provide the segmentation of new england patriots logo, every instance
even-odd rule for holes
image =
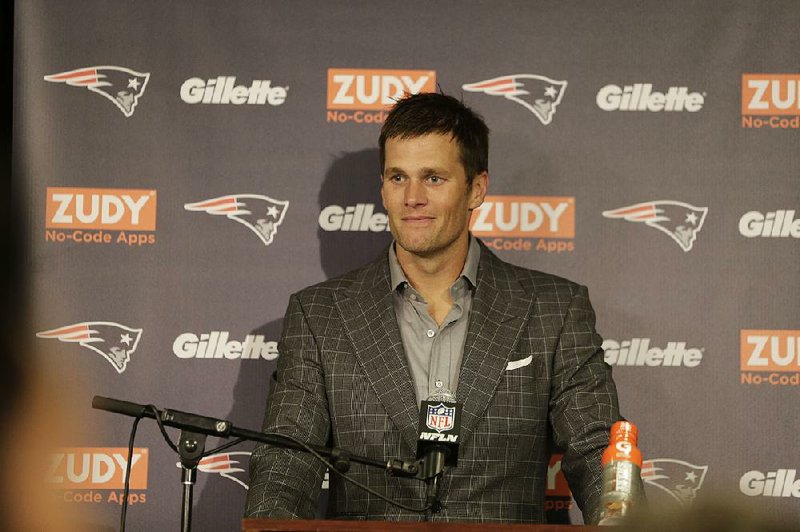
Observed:
[[[616,209],[605,211],[601,214],[606,218],[621,219],[632,222],[641,222],[667,234],[686,252],[691,250],[697,234],[701,229],[708,211],[708,207],[696,207],[686,203],[668,200],[662,200],[636,204]]]
[[[114,322],[83,322],[37,333],[36,337],[50,339],[57,339],[63,342],[76,343],[101,355],[120,373],[124,372],[130,359],[130,355],[135,352],[143,329],[134,329]]]
[[[44,76],[45,81],[65,83],[71,86],[85,87],[92,91],[105,97],[114,103],[126,117],[131,117],[139,99],[144,92],[150,75],[149,73],[140,73],[126,68],[115,66],[95,66]]]
[[[241,486],[246,490],[250,488],[246,482],[248,477],[244,468],[238,466],[243,462],[249,458],[252,452],[238,451],[234,452],[219,453],[207,456],[201,459],[198,465],[198,470],[203,473],[216,474],[233,481]],[[177,461],[176,465],[181,468],[181,463]]]
[[[644,461],[641,473],[643,481],[668,493],[679,505],[688,506],[694,500],[697,492],[701,487],[709,466],[697,466],[684,461],[673,459],[654,459]]]
[[[256,234],[265,246],[271,244],[278,227],[283,221],[289,202],[277,200],[263,195],[245,194],[236,194],[209,199],[194,203],[188,203],[184,205],[185,209],[191,211],[200,211],[215,215],[223,215],[246,226]]]
[[[557,107],[560,104],[568,81],[558,81],[544,76],[529,74],[516,74],[498,77],[463,85],[462,89],[471,92],[480,92],[495,96],[502,96],[523,106],[533,113],[544,126],[550,124]]]

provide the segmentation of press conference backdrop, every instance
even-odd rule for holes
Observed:
[[[80,398],[88,422],[99,427],[92,439],[73,441],[54,456],[49,479],[60,497],[90,512],[95,522],[110,525],[117,522],[130,420],[88,408],[95,394],[225,418],[245,428],[260,428],[285,307],[290,293],[365,263],[391,242],[380,200],[376,140],[388,107],[401,93],[440,90],[456,96],[483,115],[491,129],[490,194],[472,220],[472,231],[505,260],[588,284],[625,416],[640,425],[647,493],[653,505],[685,506],[704,493],[724,492],[782,514],[797,514],[800,486],[797,435],[800,388],[800,190],[798,150],[800,139],[800,10],[795,2],[491,2],[83,1],[27,0],[16,5],[14,156],[28,206],[38,350],[74,369],[62,378],[86,382]],[[179,524],[180,470],[153,422],[143,422],[133,457],[129,519],[137,529],[166,529]],[[194,511],[198,530],[234,530],[243,511],[250,446],[243,445],[208,458],[200,464]],[[548,516],[580,523],[555,456],[548,477]]]

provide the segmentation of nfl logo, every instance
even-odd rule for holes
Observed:
[[[427,427],[440,433],[444,431],[448,431],[452,429],[454,424],[455,408],[451,407],[446,407],[442,402],[435,406],[428,404],[426,422]]]

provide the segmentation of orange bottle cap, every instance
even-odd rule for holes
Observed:
[[[613,424],[611,430],[611,440],[620,439],[627,439],[631,441],[635,444],[638,440],[638,429],[634,424],[626,420],[618,421]]]

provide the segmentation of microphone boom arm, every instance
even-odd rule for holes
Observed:
[[[138,418],[146,417],[160,420],[163,425],[197,433],[224,438],[235,437],[288,449],[306,451],[304,447],[288,438],[280,435],[254,431],[236,427],[229,421],[176,410],[152,408],[149,406],[101,396],[94,396],[92,403],[93,408]],[[323,456],[329,458],[339,472],[348,472],[350,461],[385,470],[394,476],[424,480],[422,461],[408,462],[397,459],[381,460],[355,455],[340,448],[309,445],[306,446]]]

